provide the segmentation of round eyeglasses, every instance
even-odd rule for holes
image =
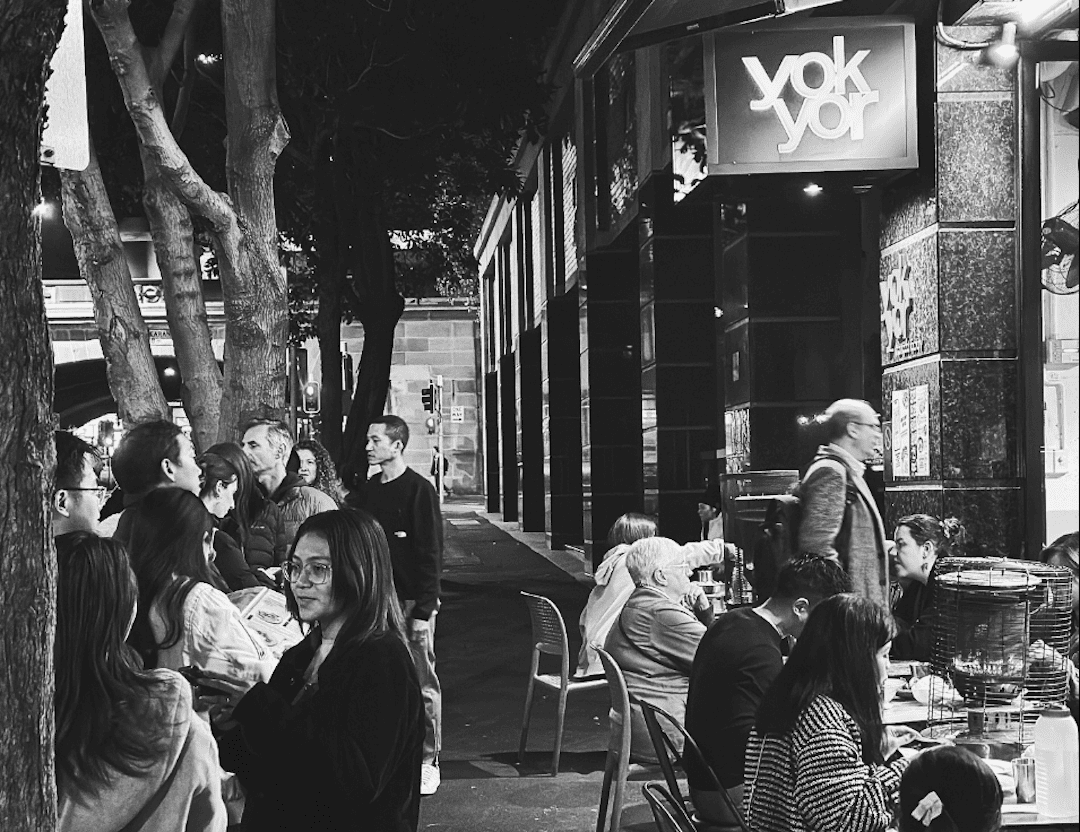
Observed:
[[[296,562],[289,562],[284,565],[283,570],[284,578],[290,583],[296,583],[301,581],[306,572],[309,583],[315,585],[323,585],[329,580],[332,569],[330,565],[318,563],[301,564]]]

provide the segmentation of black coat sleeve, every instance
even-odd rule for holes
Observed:
[[[219,529],[216,533],[214,541],[215,556],[215,564],[219,573],[224,580],[230,592],[249,587],[254,587],[262,585],[258,578],[250,568],[239,545],[235,539],[225,531]]]
[[[397,650],[385,645],[374,649],[364,649],[364,660],[356,662],[347,647],[330,668],[332,656],[322,665],[318,691],[297,705],[290,704],[289,694],[274,683],[256,685],[241,700],[233,713],[242,733],[243,752],[222,761],[238,764],[237,773],[246,786],[267,795],[283,789],[313,795],[331,791],[360,807],[378,798],[405,754],[422,742],[422,702],[410,656],[402,644]],[[297,761],[318,761],[318,765],[297,765]]]
[[[415,605],[412,612],[412,618],[427,620],[438,607],[439,600],[443,545],[443,531],[442,518],[437,494],[429,483],[422,481],[416,492],[412,509],[414,524],[412,537],[415,557]]]

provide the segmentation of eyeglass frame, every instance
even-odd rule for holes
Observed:
[[[102,485],[91,487],[58,487],[55,491],[84,492],[97,492],[99,501],[105,503],[115,490]]]
[[[315,563],[295,564],[299,569],[299,573],[295,579],[289,577],[289,573],[294,565],[294,562],[286,562],[282,567],[282,575],[287,583],[294,584],[300,580],[307,574],[309,583],[315,586],[325,585],[330,579],[332,572],[332,564]],[[326,576],[323,580],[319,581],[314,580],[313,574],[310,570],[314,567],[320,567],[327,570]]]
[[[879,431],[883,431],[883,427],[881,423],[851,422],[848,424],[853,424],[870,427],[875,429]]]

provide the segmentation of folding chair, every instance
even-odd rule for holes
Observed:
[[[681,794],[674,768],[676,764],[684,767],[683,760],[688,758],[692,759],[697,769],[702,772],[709,782],[708,790],[718,793],[727,812],[732,820],[730,824],[716,825],[709,823],[698,824],[699,828],[722,830],[739,830],[743,832],[750,832],[740,809],[732,799],[709,765],[696,742],[679,721],[663,709],[635,697],[633,701],[640,706],[648,732],[671,796],[684,808],[690,801]],[[660,725],[662,719],[682,735],[684,743],[681,755],[675,744]]]
[[[533,648],[530,674],[526,696],[525,708],[520,737],[518,763],[522,763],[525,752],[535,689],[537,686],[559,692],[555,742],[552,761],[551,776],[557,776],[559,767],[567,697],[571,692],[601,688],[607,684],[605,679],[575,681],[570,678],[570,656],[566,628],[560,612],[551,600],[543,596],[522,592],[531,616]],[[561,657],[561,669],[559,675],[539,673],[540,654],[556,655]]]
[[[696,832],[696,827],[686,812],[684,807],[661,785],[653,783],[646,783],[641,789],[651,810],[658,832]]]
[[[612,710],[610,721],[610,735],[596,828],[596,832],[603,832],[609,805],[611,809],[609,832],[619,832],[629,763],[631,740],[631,720],[629,698],[624,676],[617,663],[607,651],[594,644],[605,671],[607,683],[611,694]]]

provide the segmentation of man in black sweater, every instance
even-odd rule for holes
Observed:
[[[737,806],[741,806],[745,748],[762,698],[780,671],[791,640],[799,636],[813,607],[829,596],[851,590],[850,580],[841,567],[824,557],[803,555],[787,563],[778,574],[776,592],[761,606],[740,608],[719,616],[700,642],[691,668],[685,726],[700,748],[705,759]],[[689,756],[685,761],[692,801],[703,819],[724,827],[735,823],[718,792],[712,791],[707,774]]]
[[[360,507],[379,519],[389,543],[395,586],[405,612],[409,646],[419,678],[425,705],[426,728],[420,790],[422,795],[434,794],[440,784],[439,755],[441,748],[441,687],[435,670],[434,633],[439,601],[443,540],[443,523],[437,495],[431,484],[422,476],[406,466],[402,455],[409,439],[408,426],[400,417],[385,415],[374,420],[368,428],[366,445],[368,464],[380,466],[381,471],[370,478],[362,491]]]

